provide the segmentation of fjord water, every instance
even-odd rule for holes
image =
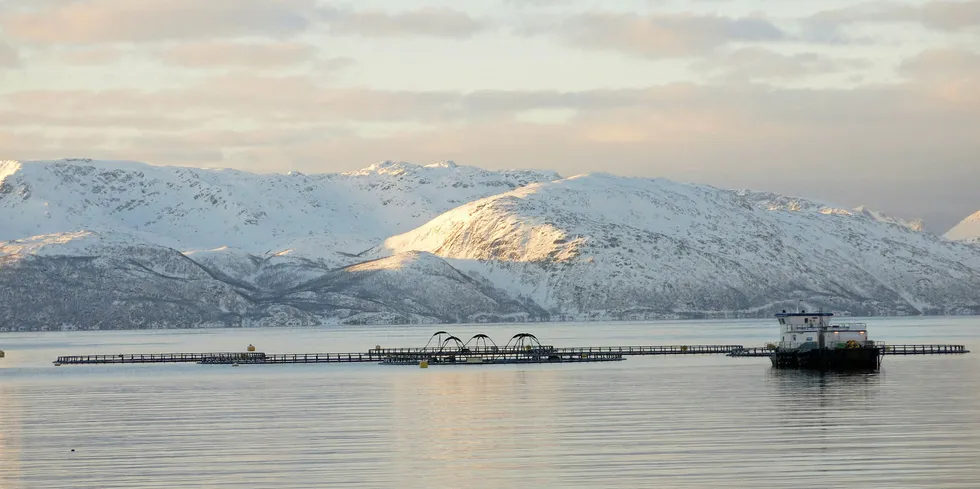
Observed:
[[[333,365],[219,366],[197,365],[51,366],[57,355],[144,352],[242,351],[250,343],[269,353],[362,351],[374,346],[422,346],[439,326],[183,330],[129,332],[15,333],[0,335],[0,348],[8,353],[0,362],[0,488],[267,487],[471,487],[795,487],[980,488],[980,317],[867,319],[873,339],[894,343],[965,343],[974,353],[960,356],[886,357],[878,374],[835,375],[772,370],[766,358],[733,359],[722,356],[634,357],[622,362],[592,364],[411,367],[368,364]],[[740,344],[757,347],[777,336],[774,321],[734,321],[491,325],[443,327],[463,339],[483,331],[502,344],[514,333],[528,331],[555,346],[683,344]]]

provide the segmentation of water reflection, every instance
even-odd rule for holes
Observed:
[[[872,402],[884,377],[880,372],[824,372],[803,370],[770,368],[767,374],[767,384],[773,391],[774,397],[784,402],[786,408],[828,408],[841,407],[859,400],[863,403]]]
[[[766,359],[735,359],[719,356],[648,357],[604,364],[406,367],[371,365],[222,366],[168,365],[53,368],[52,357],[90,348],[97,336],[113,347],[133,342],[133,333],[99,332],[74,339],[62,336],[51,350],[40,346],[46,338],[12,336],[4,347],[17,352],[19,343],[37,349],[16,357],[0,375],[0,482],[1,488],[208,487],[459,487],[787,487],[975,487],[980,477],[980,354],[954,358],[888,358],[879,374],[842,375],[770,369]],[[378,331],[361,329],[215,331],[210,334],[170,332],[152,337],[174,351],[226,350],[254,343],[267,351],[360,350],[378,344],[421,345],[432,331],[402,328]],[[699,324],[687,335],[679,325],[535,325],[534,333],[556,344],[714,343],[719,335],[740,336],[752,323]],[[959,334],[977,338],[980,332],[968,324]]]
[[[507,474],[508,469],[521,466],[525,482],[545,484],[548,478],[549,465],[535,463],[535,458],[521,458],[521,454],[550,452],[558,443],[549,420],[560,396],[556,370],[539,369],[534,372],[534,386],[528,386],[527,371],[506,367],[438,366],[411,374],[399,375],[391,393],[391,407],[394,459],[403,474],[425,473],[425,481],[432,487],[448,487],[465,483],[469,487],[498,487],[502,482],[498,478]]]
[[[23,444],[23,424],[21,420],[22,403],[15,386],[6,385],[0,381],[0,488],[11,489],[21,487],[18,482],[23,476],[21,469],[21,452]]]

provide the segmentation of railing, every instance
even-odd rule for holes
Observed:
[[[265,356],[261,363],[349,363],[372,362],[378,362],[384,359],[384,355],[370,353],[325,353],[303,354],[269,354]]]
[[[809,323],[811,324],[795,325],[783,325],[788,327],[786,332],[807,332],[830,331],[867,331],[867,323],[845,323],[826,325],[822,325],[815,323]]]
[[[773,355],[776,350],[767,346],[768,347],[753,347],[734,350],[726,355],[728,356],[733,357],[769,357]]]
[[[668,346],[602,346],[580,347],[563,347],[543,346],[539,348],[522,349],[495,347],[466,348],[462,349],[454,348],[377,348],[369,350],[368,354],[379,355],[459,354],[517,354],[530,352],[551,353],[613,353],[625,355],[657,355],[680,354],[725,354],[737,349],[742,349],[743,345],[670,345]]]
[[[561,363],[604,362],[620,361],[624,359],[623,355],[614,353],[559,353],[555,352],[545,353],[530,353],[522,351],[517,353],[478,355],[463,355],[443,354],[426,357],[419,357],[417,353],[407,353],[388,356],[381,363],[389,365],[408,365],[417,364],[423,359],[427,365],[467,365],[490,364],[519,364],[542,363]]]
[[[485,353],[490,354],[504,352],[529,351],[527,348],[523,349],[507,348],[494,346],[480,347],[467,347],[461,348],[453,346],[448,347],[436,347],[414,348],[409,347],[395,348],[375,348],[368,350],[368,354],[380,355],[391,354],[401,354],[430,353],[434,354],[455,353]],[[543,345],[539,347],[531,347],[530,350],[539,351],[554,351],[556,347]]]
[[[867,330],[867,323],[856,323],[845,323],[833,324],[827,329],[852,330]]]
[[[736,350],[745,348],[741,345],[672,345],[668,346],[636,346],[578,347],[556,348],[555,351],[562,353],[615,353],[625,355],[672,355],[695,354],[726,354]]]
[[[860,346],[878,348],[881,355],[925,355],[948,354],[964,354],[969,352],[964,345],[939,344],[931,345],[924,344],[920,345],[886,345],[882,342],[867,341],[860,344]],[[770,356],[775,352],[775,348],[768,347],[751,347],[733,351],[727,356],[738,357],[765,357]],[[847,349],[847,346],[837,346],[837,348]]]
[[[90,355],[59,356],[55,362],[57,364],[124,364],[147,363],[191,363],[200,362],[208,358],[221,358],[247,360],[264,357],[265,353],[253,352],[221,352],[219,353],[172,353],[138,354]]]
[[[916,355],[939,354],[964,354],[969,352],[964,345],[939,344],[931,345],[891,345],[877,344],[883,355]]]

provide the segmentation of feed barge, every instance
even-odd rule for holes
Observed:
[[[825,371],[879,371],[884,355],[960,354],[969,353],[963,345],[886,345],[868,339],[867,323],[832,323],[833,314],[825,312],[809,312],[802,310],[795,313],[784,312],[775,315],[781,328],[781,337],[779,343],[772,343],[763,348],[753,348],[733,351],[728,355],[735,357],[769,357],[774,368],[789,368]]]

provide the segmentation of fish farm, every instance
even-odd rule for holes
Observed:
[[[348,363],[375,363],[385,365],[410,365],[424,367],[442,365],[473,365],[604,362],[623,361],[629,356],[718,354],[733,357],[771,357],[777,352],[772,346],[747,348],[741,345],[601,346],[559,347],[542,344],[535,335],[528,333],[515,334],[502,347],[485,334],[474,335],[466,341],[445,331],[437,331],[423,347],[385,348],[378,346],[362,352],[338,353],[259,353],[252,344],[243,352],[112,354],[59,356],[54,362],[55,366],[68,365],[178,363],[191,363],[215,365],[234,365]],[[969,352],[963,345],[879,345],[877,350],[882,355],[962,354]]]

